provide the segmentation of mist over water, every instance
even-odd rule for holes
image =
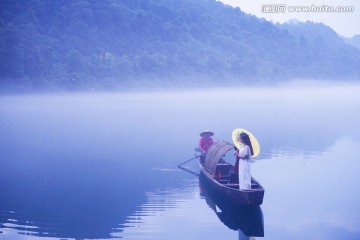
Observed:
[[[312,234],[318,234],[320,239],[337,239],[338,232],[350,239],[358,239],[360,234],[358,213],[360,196],[355,184],[360,180],[357,173],[360,167],[356,160],[359,155],[360,86],[355,84],[340,84],[311,86],[295,83],[276,87],[222,88],[123,93],[85,93],[0,96],[0,162],[2,170],[0,177],[0,238],[11,239],[22,239],[21,234],[30,234],[31,239],[37,239],[41,236],[57,239],[66,238],[148,238],[167,239],[170,235],[175,237],[185,228],[187,239],[205,239],[217,235],[237,239],[237,233],[226,228],[213,213],[199,195],[198,178],[180,171],[175,167],[193,156],[201,130],[210,129],[215,132],[215,140],[231,141],[231,133],[234,128],[240,127],[250,130],[260,140],[261,154],[252,167],[252,173],[266,189],[263,207],[265,239],[303,239]],[[190,163],[190,167],[196,169],[196,164]]]

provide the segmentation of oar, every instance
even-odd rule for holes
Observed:
[[[181,166],[201,156],[199,155],[197,156],[195,156],[195,157],[188,160],[178,165],[179,168],[181,168]]]
[[[199,173],[197,173],[191,170],[186,168],[179,165],[179,167],[178,165],[179,169],[181,169],[189,173],[193,174],[197,176],[199,176]]]

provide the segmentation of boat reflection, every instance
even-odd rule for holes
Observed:
[[[210,185],[208,185],[204,175],[200,173],[199,180],[200,194],[204,197],[207,204],[215,213],[222,223],[230,229],[238,231],[239,235],[239,239],[243,240],[248,239],[252,239],[252,237],[264,237],[264,233],[263,214],[260,206],[255,206],[243,205],[232,202],[225,198],[221,195],[215,193],[212,189]]]

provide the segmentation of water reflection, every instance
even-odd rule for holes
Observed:
[[[56,216],[52,215],[42,216],[35,212],[28,215],[22,212],[6,211],[2,211],[0,219],[0,233],[2,233],[1,239],[22,239],[21,236],[26,235],[28,239],[32,238],[37,239],[37,237],[56,239],[67,239],[71,238],[80,239],[105,239],[112,238],[112,235],[117,231],[122,231],[117,229],[118,223],[122,219],[121,214],[126,212],[115,212],[120,215],[111,216],[103,214],[95,215],[91,213],[82,215],[76,214],[72,216],[66,215],[60,215]]]
[[[216,132],[215,140],[230,140],[230,134],[235,127],[244,127],[250,130],[259,138],[262,148],[261,156],[252,169],[253,175],[266,187],[267,195],[261,208],[265,216],[266,239],[309,239],[309,234],[317,237],[319,232],[326,232],[326,236],[319,239],[340,239],[332,233],[340,233],[347,239],[359,239],[359,208],[360,194],[358,190],[359,172],[360,101],[359,86],[314,89],[289,88],[259,89],[222,89],[178,92],[89,94],[22,96],[0,97],[0,228],[0,239],[35,239],[43,238],[60,239],[75,238],[79,239],[138,238],[172,239],[181,232],[183,239],[236,239],[237,232],[228,229],[199,196],[198,182],[193,182],[194,176],[172,170],[180,163],[192,157],[192,151],[197,144],[199,132],[208,127]],[[249,114],[246,118],[235,110],[239,105]],[[152,169],[168,169],[160,172]]]
[[[266,216],[266,223],[271,223],[266,226],[266,237],[270,239],[308,239],[315,235],[317,239],[329,240],[334,239],[360,239],[360,219],[359,210],[360,192],[357,187],[360,165],[358,159],[360,152],[360,143],[351,139],[344,138],[336,140],[335,144],[319,154],[290,154],[276,152],[271,159],[257,162],[252,170],[254,175],[259,176],[260,181],[266,183],[266,198],[262,207]]]
[[[250,237],[263,237],[264,233],[263,214],[260,206],[248,206],[234,203],[225,198],[221,195],[217,194],[212,190],[211,186],[208,185],[204,175],[200,174],[199,178],[199,182],[201,194],[205,199],[207,204],[215,213],[221,222],[230,229],[238,231],[238,235],[240,240],[250,239]]]

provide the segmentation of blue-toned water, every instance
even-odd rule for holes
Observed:
[[[281,87],[193,90],[122,93],[86,93],[0,96],[0,240],[76,239],[247,239],[246,234],[254,235],[256,239],[360,239],[360,191],[358,185],[360,181],[360,86],[352,84],[320,85],[314,86],[294,84]],[[252,174],[265,188],[264,202],[257,213],[262,212],[263,218],[255,220],[241,209],[235,214],[230,214],[218,203],[204,192],[198,177],[178,169],[177,165],[193,157],[200,131],[210,129],[215,132],[214,139],[231,141],[231,131],[238,127],[246,128],[255,134],[261,144],[261,155],[252,165]],[[195,160],[185,166],[195,171],[199,170]],[[263,220],[263,238],[258,232]]]

